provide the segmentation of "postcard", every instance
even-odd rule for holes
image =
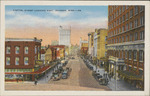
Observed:
[[[1,1],[1,31],[0,35],[1,49],[0,53],[1,57],[1,95],[7,96],[12,95],[16,96],[24,94],[25,95],[77,95],[119,95],[128,96],[126,95],[147,96],[149,93],[149,45],[149,5],[148,7],[149,2],[145,1],[138,1],[134,2],[130,1],[121,1],[115,2],[111,1],[107,2],[103,1],[63,1],[23,1]]]

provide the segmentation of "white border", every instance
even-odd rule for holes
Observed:
[[[150,46],[149,44],[150,38],[149,40],[150,33],[149,35],[150,29],[150,23],[149,25],[150,17],[149,8],[150,2],[148,1],[1,1],[1,16],[2,24],[1,22],[0,45],[0,61],[1,65],[0,68],[1,74],[0,85],[1,93],[0,95],[8,95],[6,96],[14,95],[14,96],[18,95],[22,96],[23,95],[42,95],[40,96],[47,95],[53,95],[51,96],[58,95],[70,95],[74,96],[79,95],[90,95],[88,96],[97,95],[111,95],[115,96],[117,95],[121,96],[125,95],[130,96],[128,95],[143,96],[149,96],[149,84],[150,86],[149,79],[149,72],[150,74],[149,68],[150,68],[149,64],[150,54],[149,56],[150,50],[149,51]],[[5,29],[5,5],[86,5],[84,6],[88,5],[92,6],[99,5],[124,5],[122,4],[131,5],[145,5],[145,42],[145,68],[143,69],[147,70],[145,72],[145,91],[5,91],[4,86],[5,82],[4,84],[4,51]]]

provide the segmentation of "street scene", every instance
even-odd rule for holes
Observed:
[[[6,8],[6,26],[5,49],[5,90],[10,91],[22,90],[57,91],[65,90],[68,91],[144,91],[144,47],[145,45],[144,40],[145,36],[144,35],[145,29],[144,22],[144,18],[145,6],[131,6],[125,5],[117,6],[113,5],[105,6],[40,6],[12,6],[8,5]]]

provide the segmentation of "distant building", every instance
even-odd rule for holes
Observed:
[[[59,28],[59,45],[61,45],[70,46],[71,44],[71,28],[67,29],[66,27],[66,29],[61,26]]]
[[[46,50],[45,49],[41,49],[41,60],[43,60],[44,65],[45,63],[45,56]]]
[[[59,42],[57,40],[53,40],[52,42],[51,40],[51,45],[59,45]]]
[[[94,47],[94,32],[90,32],[89,34],[88,32],[88,53],[91,57],[91,59],[94,54],[94,49],[93,51]]]
[[[83,54],[87,55],[88,53],[88,41],[84,40],[82,40],[81,36],[80,39],[79,48],[81,52],[81,54]]]

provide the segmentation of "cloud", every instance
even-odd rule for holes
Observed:
[[[93,27],[98,28],[96,27],[101,28],[107,28],[107,17],[86,17],[82,19],[74,19],[70,20],[58,18],[55,18],[51,16],[47,15],[47,17],[41,17],[33,15],[23,13],[19,13],[7,12],[7,14],[14,15],[10,18],[6,18],[6,28],[15,27],[24,28],[25,27],[49,27],[47,28],[53,27],[57,27],[61,25],[64,26],[69,26],[77,28],[86,28],[90,27],[95,28]],[[67,12],[55,12],[52,14],[58,15],[64,17],[62,16],[67,16],[71,13]]]
[[[70,15],[72,13],[69,11],[54,11],[50,12],[52,15],[62,17],[66,17]]]

